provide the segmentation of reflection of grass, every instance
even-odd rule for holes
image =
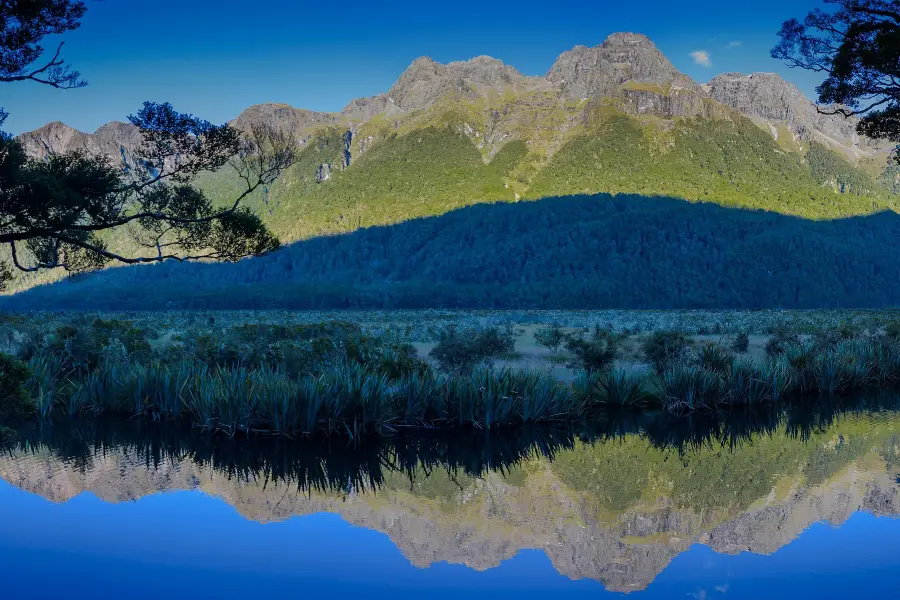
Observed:
[[[570,355],[561,353],[557,353],[546,356],[546,360],[552,364],[563,365],[567,364],[571,359]]]

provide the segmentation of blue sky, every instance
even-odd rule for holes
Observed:
[[[612,32],[629,31],[647,34],[678,68],[702,83],[721,72],[776,71],[787,77],[812,98],[818,76],[787,68],[768,56],[782,21],[822,5],[820,0],[761,0],[751,3],[714,1],[674,2],[670,0],[530,2],[456,0],[452,2],[394,0],[390,3],[345,1],[329,3],[282,0],[247,2],[199,0],[88,0],[88,12],[80,29],[65,36],[65,55],[91,84],[85,89],[60,91],[30,83],[4,84],[0,91],[0,104],[11,114],[4,128],[13,134],[31,130],[56,119],[90,132],[109,120],[123,120],[146,100],[172,102],[180,111],[191,112],[215,122],[229,121],[249,105],[264,102],[283,102],[302,108],[337,112],[352,98],[385,92],[410,62],[423,54],[443,63],[487,53],[530,75],[544,75],[559,54],[577,44],[597,46]]]

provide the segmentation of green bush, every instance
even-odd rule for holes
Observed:
[[[723,378],[717,374],[702,368],[680,364],[675,364],[663,372],[659,385],[664,406],[671,412],[690,412],[696,410],[711,410],[723,399]]]
[[[24,419],[35,415],[36,405],[27,392],[25,385],[29,380],[30,376],[27,366],[19,360],[4,354],[0,354],[0,420],[7,421]]]
[[[18,434],[15,430],[11,428],[6,426],[0,425],[0,448],[12,446],[18,439]]]
[[[560,326],[554,325],[550,325],[536,330],[534,336],[537,343],[542,346],[554,352],[558,350],[565,340],[565,334]]]
[[[703,346],[697,354],[697,359],[701,367],[719,374],[723,374],[729,371],[734,362],[735,358],[731,352],[715,344],[710,343]]]
[[[885,334],[892,339],[896,339],[900,338],[900,321],[890,321],[885,327]]]
[[[573,354],[573,360],[568,365],[572,368],[581,368],[589,372],[605,372],[611,367],[616,358],[618,346],[616,337],[606,329],[595,328],[591,338],[587,339],[571,336],[566,343],[567,350]]]
[[[741,332],[736,336],[731,345],[731,349],[735,352],[740,353],[744,353],[748,351],[749,345],[749,335],[745,332]]]
[[[637,408],[646,406],[655,401],[654,397],[645,390],[643,381],[639,378],[631,375],[620,369],[614,369],[606,373],[583,371],[578,375],[572,385],[573,392],[576,398],[580,400],[588,407],[623,408]]]
[[[675,331],[658,331],[651,334],[642,344],[642,350],[645,360],[651,364],[657,373],[661,374],[673,365],[686,359],[690,343],[683,333]]]
[[[778,327],[772,334],[765,347],[765,350],[768,356],[773,357],[783,354],[786,348],[800,343],[799,337],[792,331],[784,327]]]
[[[495,327],[482,330],[470,330],[458,331],[453,325],[442,332],[437,346],[431,351],[430,356],[437,361],[441,368],[447,372],[468,373],[478,364],[496,356],[513,351],[515,344],[514,332],[510,326],[502,329]]]

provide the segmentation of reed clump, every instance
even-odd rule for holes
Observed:
[[[738,359],[724,351],[707,348],[701,350],[692,361],[679,362],[665,371],[658,383],[662,403],[669,411],[688,412],[699,409],[711,410],[734,405],[752,406],[777,403],[812,395],[836,396],[856,393],[867,389],[891,387],[900,382],[900,345],[883,335],[844,339],[827,343],[813,340],[798,340],[781,344],[777,353],[771,353],[767,360],[755,363],[744,359]]]
[[[15,405],[17,416],[53,419],[105,414],[191,423],[194,427],[235,437],[262,433],[290,437],[323,433],[354,438],[409,429],[462,428],[488,429],[589,419],[599,411],[661,408],[675,414],[783,404],[810,395],[837,396],[900,383],[900,340],[894,336],[852,332],[803,339],[782,331],[766,357],[757,361],[716,344],[693,347],[683,336],[671,332],[650,336],[642,350],[653,368],[646,372],[630,371],[615,366],[617,339],[603,329],[576,345],[579,370],[573,383],[563,383],[547,372],[493,367],[483,357],[510,350],[509,331],[494,330],[484,333],[450,332],[442,336],[442,370],[418,358],[412,347],[388,335],[374,336],[341,322],[297,326],[251,325],[209,330],[159,345],[153,332],[141,330],[126,322],[96,319],[24,337],[17,358],[0,357],[0,379],[7,382],[0,407]]]

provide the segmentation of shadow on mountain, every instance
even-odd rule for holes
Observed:
[[[113,269],[34,289],[3,299],[2,307],[12,309],[162,309],[167,308],[244,309],[426,308],[805,308],[882,307],[900,305],[900,254],[893,250],[900,237],[900,214],[886,212],[831,221],[814,221],[770,212],[752,211],[662,197],[593,195],[558,197],[526,202],[473,205],[437,216],[294,243],[269,256],[228,264],[167,264]]]

